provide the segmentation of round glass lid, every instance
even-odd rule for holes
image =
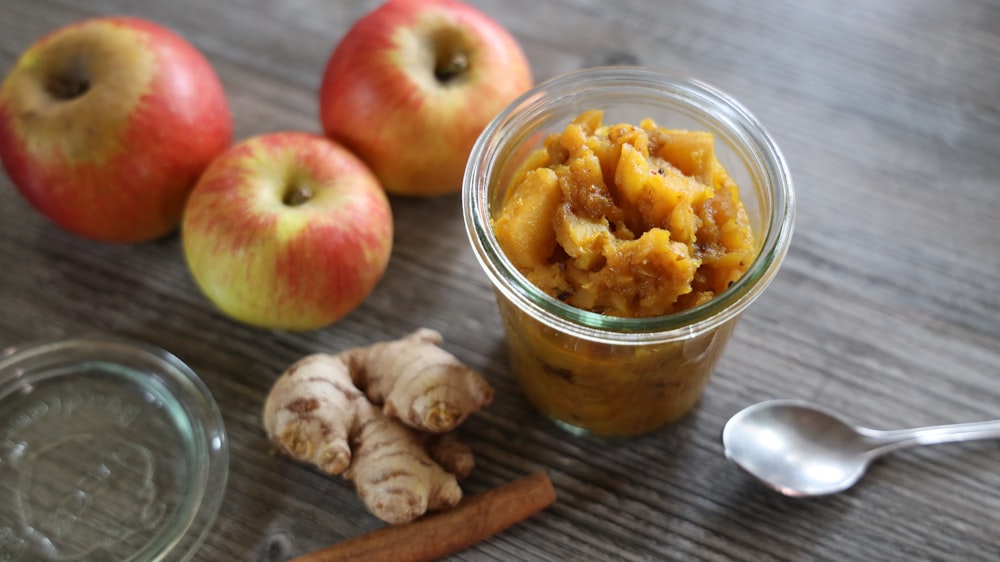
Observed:
[[[201,380],[188,366],[164,350],[138,342],[101,336],[66,340],[13,351],[0,358],[0,561],[57,560],[172,561],[188,559],[204,540],[218,512],[227,479],[228,451],[223,422],[217,405]]]

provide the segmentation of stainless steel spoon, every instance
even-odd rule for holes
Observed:
[[[1000,438],[1000,420],[886,431],[854,426],[832,413],[810,403],[794,400],[770,400],[750,406],[734,415],[723,428],[722,437],[726,457],[768,486],[785,495],[802,497],[826,495],[846,490],[857,482],[865,472],[870,462],[888,452],[911,446],[984,439]]]

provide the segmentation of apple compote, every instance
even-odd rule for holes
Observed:
[[[669,315],[698,306],[721,294],[745,272],[759,251],[738,188],[714,153],[714,136],[710,132],[666,129],[647,119],[638,124],[603,124],[603,112],[594,110],[579,115],[561,132],[551,134],[514,174],[492,224],[497,241],[509,260],[528,280],[549,295],[577,308],[614,317],[641,318]],[[596,434],[623,435],[642,433],[681,417],[699,398],[733,324],[687,339],[640,347],[610,346],[566,336],[501,301],[500,311],[506,325],[513,368],[529,400],[549,417]]]
[[[629,317],[662,316],[697,306],[725,290],[745,272],[757,253],[754,238],[736,185],[714,155],[714,137],[709,132],[665,129],[646,119],[637,126],[626,124],[604,125],[601,111],[587,111],[570,123],[562,133],[551,134],[516,175],[492,227],[507,257],[534,284],[552,296],[575,307],[612,316]]]

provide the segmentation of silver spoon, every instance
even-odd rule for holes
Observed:
[[[750,406],[734,415],[726,424],[721,435],[726,457],[768,486],[787,496],[817,496],[831,494],[848,489],[860,479],[871,461],[888,452],[911,446],[996,438],[1000,438],[1000,420],[886,431],[854,426],[832,413],[810,403],[794,400],[770,400]]]

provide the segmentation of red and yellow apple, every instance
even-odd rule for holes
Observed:
[[[145,20],[125,16],[84,20],[55,30],[38,40],[22,54],[0,87],[0,159],[13,184],[36,209],[70,232],[101,241],[135,243],[157,238],[177,229],[187,195],[205,166],[232,143],[232,118],[222,84],[207,59],[188,41],[166,28]]]
[[[280,132],[261,135],[244,141],[227,150],[209,165],[189,196],[181,228],[183,248],[190,271],[204,294],[223,312],[237,320],[260,327],[301,331],[321,328],[342,318],[363,302],[381,278],[390,257],[393,233],[392,212],[384,191],[369,168],[350,151],[323,136],[300,132]]]
[[[518,43],[504,27],[478,10],[457,0],[390,0],[356,22],[335,47],[326,66],[319,93],[320,117],[326,134],[351,149],[369,165],[388,192],[401,195],[430,196],[460,191],[465,165],[475,140],[493,117],[533,84],[529,64]]]

